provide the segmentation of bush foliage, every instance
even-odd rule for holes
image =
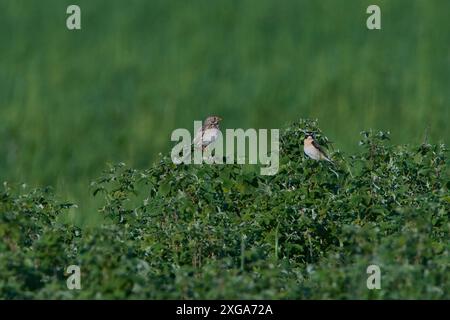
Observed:
[[[57,201],[48,189],[28,192],[25,188],[5,185],[0,198],[0,298],[60,298],[219,299],[312,299],[316,298],[349,299],[406,298],[449,299],[450,185],[444,145],[394,146],[389,144],[389,133],[368,131],[362,133],[359,153],[347,156],[338,151],[330,152],[335,164],[311,161],[303,155],[302,142],[305,130],[313,131],[321,144],[331,146],[314,121],[300,120],[281,131],[280,170],[275,176],[261,176],[254,166],[226,165],[174,165],[166,155],[149,170],[136,170],[121,164],[112,166],[91,184],[93,195],[104,199],[99,211],[106,219],[101,227],[80,229],[60,222],[56,217],[74,205]],[[70,265],[80,265],[82,290],[67,290],[65,269]],[[373,263],[381,268],[381,290],[368,290],[366,268]]]

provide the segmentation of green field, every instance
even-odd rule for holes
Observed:
[[[170,151],[170,134],[174,128],[192,128],[193,122],[211,114],[222,115],[224,128],[279,128],[296,118],[318,118],[321,128],[334,143],[335,148],[348,153],[356,150],[360,131],[369,128],[390,130],[395,143],[421,143],[427,129],[432,142],[449,142],[450,70],[449,22],[450,0],[376,1],[382,9],[382,31],[369,31],[366,27],[366,7],[375,1],[348,0],[302,1],[235,0],[219,1],[116,0],[76,1],[82,11],[82,31],[68,31],[65,25],[66,7],[74,1],[1,0],[0,8],[0,180],[37,186],[53,186],[60,198],[75,202],[79,208],[71,211],[70,218],[79,225],[98,223],[97,201],[89,195],[89,183],[100,175],[107,163],[125,162],[132,167],[147,168],[157,159],[158,153]]]

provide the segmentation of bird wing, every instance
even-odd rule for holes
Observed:
[[[317,149],[326,157],[328,157],[324,149],[314,140],[313,139],[312,144],[312,145]]]
[[[217,139],[218,133],[218,129],[214,128],[208,128],[210,129],[206,129],[203,134],[203,145],[207,145],[213,142]]]
[[[202,126],[197,132],[192,144],[198,147],[200,147],[202,143],[204,131],[204,126]]]

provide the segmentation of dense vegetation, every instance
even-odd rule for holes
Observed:
[[[55,200],[48,189],[27,191],[26,187],[5,185],[0,197],[0,298],[239,298],[407,298],[450,299],[450,259],[449,254],[450,232],[450,182],[446,163],[447,151],[443,144],[433,145],[426,141],[416,146],[390,144],[388,132],[362,132],[359,152],[348,156],[337,151],[331,152],[336,166],[304,158],[301,143],[305,129],[316,132],[321,145],[329,145],[329,141],[313,121],[300,120],[281,132],[280,171],[276,176],[263,176],[252,166],[227,165],[175,166],[166,155],[148,170],[136,170],[121,164],[112,166],[91,184],[91,193],[102,201],[99,211],[106,219],[104,224],[95,228],[78,228],[61,222],[57,217],[75,206]],[[80,265],[82,274],[82,289],[70,291],[66,287],[65,267],[73,264]],[[368,290],[366,269],[371,263],[381,267],[381,290]]]
[[[31,185],[52,185],[58,195],[79,204],[76,225],[94,225],[101,222],[92,212],[101,204],[86,191],[86,186],[102,169],[106,162],[124,162],[135,168],[148,168],[170,145],[170,133],[176,128],[192,128],[194,120],[203,120],[207,115],[218,114],[224,118],[223,126],[229,128],[280,128],[289,120],[299,117],[318,118],[339,149],[349,152],[357,152],[358,133],[368,127],[392,131],[393,144],[420,143],[428,126],[431,141],[450,143],[450,97],[449,24],[450,1],[446,0],[344,0],[285,0],[281,3],[275,0],[128,0],[39,0],[2,0],[0,6],[0,181],[26,182]],[[77,3],[82,9],[82,31],[68,31],[66,27],[66,7]],[[366,27],[366,9],[371,4],[379,4],[382,12],[382,31],[369,31]]]

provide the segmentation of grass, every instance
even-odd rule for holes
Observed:
[[[318,118],[322,129],[333,139],[335,147],[349,153],[356,149],[359,130],[371,128],[391,131],[395,143],[416,143],[422,140],[427,129],[431,140],[449,142],[450,67],[448,14],[450,2],[446,0],[422,1],[376,1],[382,12],[382,31],[366,30],[366,7],[374,1],[276,1],[261,0],[235,1],[120,1],[116,0],[76,1],[82,10],[82,31],[68,31],[65,26],[66,7],[73,2],[45,0],[37,2],[18,0],[0,3],[0,169],[0,180],[55,187],[61,197],[76,202],[80,208],[71,216],[77,225],[98,224],[97,205],[88,192],[89,182],[100,174],[106,163],[123,161],[134,167],[147,168],[153,163],[158,153],[170,150],[170,132],[179,127],[192,128],[193,122],[211,114],[219,114],[225,119],[223,126],[230,128],[278,128],[295,118]]]

